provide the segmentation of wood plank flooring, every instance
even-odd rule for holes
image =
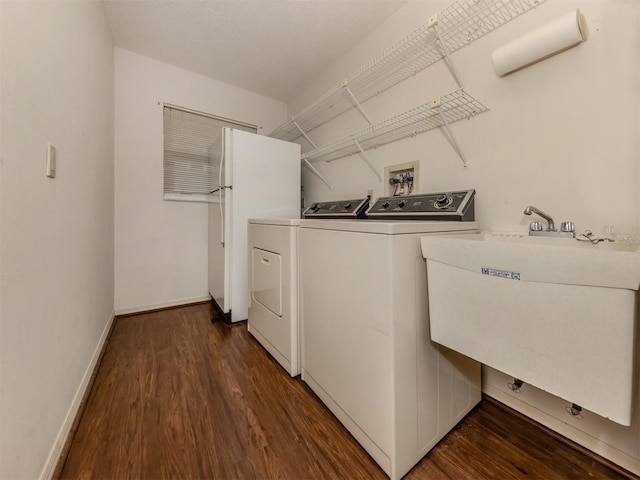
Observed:
[[[220,321],[209,323],[213,310],[209,304],[200,304],[117,319],[67,457],[56,477],[62,479],[381,479],[388,478],[305,384],[298,379],[291,379],[248,333],[245,324],[228,325]],[[437,479],[616,479],[630,476],[583,454],[493,401],[484,400],[406,476],[406,480]]]

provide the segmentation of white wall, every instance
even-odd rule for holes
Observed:
[[[0,6],[1,56],[1,137],[0,150],[1,192],[0,335],[1,371],[0,404],[0,478],[11,479],[47,477],[52,473],[113,315],[113,48],[101,2],[23,2],[1,1]],[[57,178],[45,178],[45,150],[48,141],[57,147]]]
[[[151,59],[123,49],[115,48],[115,282],[115,304],[117,313],[137,311],[209,298],[207,280],[207,205],[201,203],[163,201],[163,138],[162,103],[168,103],[259,126],[258,133],[268,133],[286,118],[286,104]]]
[[[420,192],[476,188],[476,217],[483,230],[526,231],[530,218],[521,213],[527,205],[535,205],[553,216],[559,222],[572,219],[579,234],[587,228],[600,234],[604,225],[614,225],[618,233],[638,236],[640,229],[640,3],[635,0],[550,0],[452,55],[465,89],[492,110],[471,120],[458,122],[451,126],[470,164],[466,171],[441,129],[367,152],[382,177],[384,166],[420,160]],[[573,419],[563,411],[568,402],[527,386],[525,394],[517,396],[507,391],[508,376],[485,367],[483,390],[504,402],[634,472],[640,474],[640,420],[636,414],[631,427],[623,427],[585,411],[583,421]],[[514,74],[499,79],[492,70],[491,53],[500,46],[577,8],[581,8],[589,27],[589,39],[581,45]],[[289,106],[289,115],[294,115],[316,98],[448,5],[449,1],[411,1],[365,40],[355,46]],[[457,85],[443,60],[363,105],[375,123],[454,90]],[[371,188],[376,196],[383,195],[383,186],[358,156],[329,163],[320,161],[314,164],[332,185],[331,191],[306,168],[302,168],[306,202],[362,196]],[[327,124],[311,135],[318,146],[367,126],[361,116],[352,112]],[[640,412],[640,393],[635,408]]]
[[[420,188],[422,192],[468,188],[477,189],[477,217],[483,230],[525,230],[531,218],[522,214],[524,207],[532,204],[551,214],[558,221],[573,220],[579,232],[589,229],[599,233],[605,224],[614,225],[619,233],[638,233],[640,226],[640,194],[638,60],[639,3],[634,0],[550,0],[452,55],[466,90],[491,109],[473,119],[451,124],[469,162],[466,171],[441,129],[367,152],[381,176],[385,165],[420,160]],[[590,34],[588,41],[575,48],[502,79],[493,74],[490,55],[494,49],[578,7],[585,14]],[[328,70],[306,91],[290,104],[289,114],[293,115],[311,101],[424,22],[433,13],[445,8],[451,2],[435,1],[412,1]],[[365,108],[374,122],[381,121],[458,87],[442,60],[400,85],[365,103]],[[320,161],[314,164],[332,185],[331,191],[305,168],[303,175],[306,201],[361,196],[369,189],[382,196],[383,186],[357,155],[330,164]],[[366,123],[356,112],[334,121],[314,134],[318,145],[365,127]]]

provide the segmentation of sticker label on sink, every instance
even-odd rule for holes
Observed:
[[[481,273],[484,275],[494,276],[509,279],[516,280],[520,280],[520,273],[516,272],[500,270],[492,268],[485,267],[481,267]]]

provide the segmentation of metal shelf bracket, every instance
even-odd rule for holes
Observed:
[[[456,69],[446,44],[443,40],[437,27],[438,16],[436,14],[429,19],[429,26],[432,28],[436,35],[439,43],[443,51],[445,59],[450,70],[455,80],[460,88],[464,88]],[[431,21],[435,16],[435,20],[432,24]]]
[[[292,122],[295,126],[300,132],[304,137],[313,147],[315,149],[317,148],[313,141],[311,140],[305,132],[298,124],[295,120],[295,119],[292,118]]]
[[[315,175],[331,190],[331,186],[327,181],[311,163],[305,158],[304,153],[301,158],[302,160],[305,164],[312,172]]]
[[[363,149],[358,141],[354,139],[353,141],[354,143],[357,147],[361,156],[365,162],[373,172],[374,172],[378,179],[381,184],[382,182],[382,178],[373,165]]]
[[[442,126],[444,126],[452,142],[455,149],[462,161],[465,169],[467,168],[467,162],[465,157],[454,134],[450,127],[448,122],[443,113],[441,107],[441,97],[436,97],[430,102],[430,106],[436,110],[442,122]]]
[[[369,125],[373,125],[372,121],[370,119],[352,92],[348,85],[348,81],[346,78],[342,83],[342,88],[343,88],[347,91],[351,98],[356,108],[359,112],[365,119],[368,123]]]

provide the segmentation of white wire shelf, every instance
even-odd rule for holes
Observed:
[[[445,126],[450,123],[470,118],[489,109],[463,90],[460,89],[384,121],[351,134],[302,155],[302,159],[316,161],[321,159],[329,162],[373,148],[417,135],[435,128]]]
[[[438,33],[449,53],[452,53],[547,0],[457,0],[394,45],[380,54],[323,95],[301,112],[269,134],[269,136],[289,141],[295,140],[355,106],[354,98],[361,103],[414,75],[444,57],[445,50],[438,40]]]

